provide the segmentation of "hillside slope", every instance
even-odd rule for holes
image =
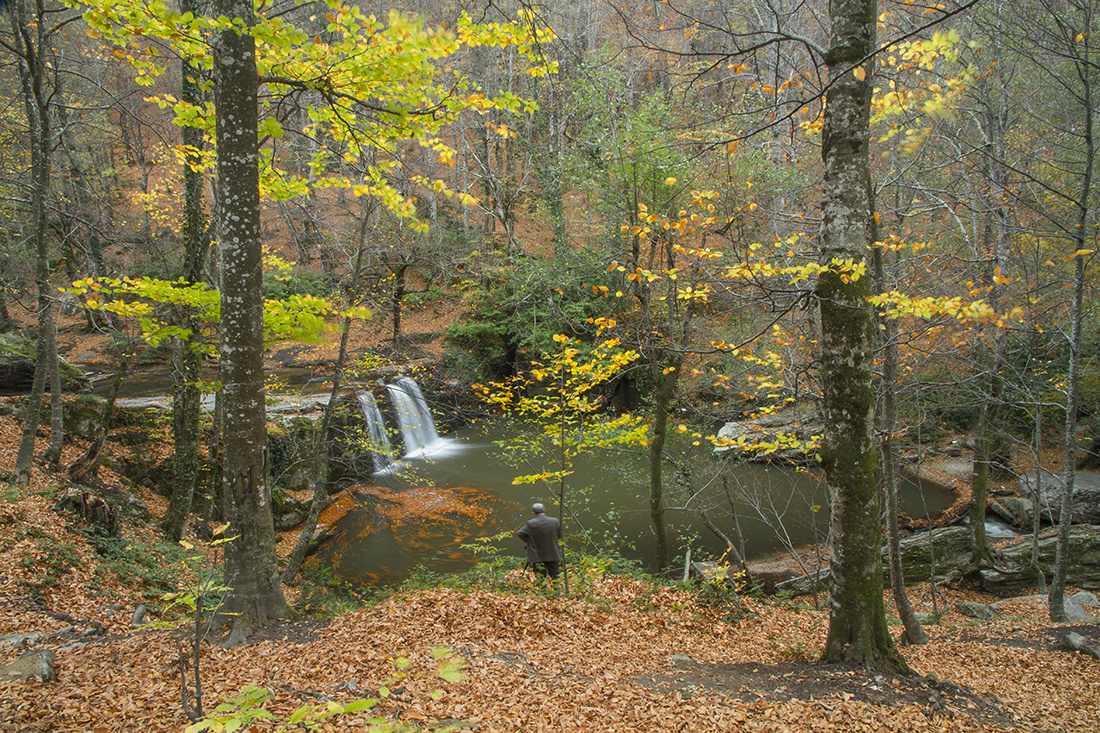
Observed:
[[[801,602],[750,599],[706,603],[706,594],[598,573],[575,578],[571,597],[548,595],[516,572],[496,590],[408,590],[331,620],[303,619],[268,627],[247,646],[225,650],[206,643],[201,664],[206,710],[250,684],[272,689],[268,710],[282,721],[298,706],[332,700],[345,703],[389,685],[391,693],[373,713],[392,721],[417,726],[445,720],[475,731],[789,731],[856,730],[969,731],[1002,729],[1100,731],[1100,662],[1058,649],[1068,626],[1051,627],[1039,602],[1020,600],[999,605],[1003,615],[982,623],[959,614],[957,600],[993,600],[945,588],[939,598],[940,624],[928,627],[932,644],[902,650],[917,673],[950,682],[869,677],[860,670],[816,665],[828,617]],[[187,722],[181,711],[177,640],[188,643],[185,629],[129,627],[133,608],[162,592],[119,574],[126,569],[90,548],[77,518],[52,510],[50,478],[39,471],[30,491],[4,485],[0,509],[0,635],[41,634],[32,640],[0,642],[0,667],[31,650],[55,651],[58,681],[0,681],[0,729],[15,731],[118,731],[181,730]],[[0,470],[10,470],[14,459],[13,420],[0,417]],[[440,679],[433,650],[441,648],[465,666],[461,680]],[[129,524],[124,532],[132,553],[148,545],[149,524]],[[365,718],[360,714],[328,720],[332,730],[363,730]],[[928,586],[911,590],[917,610],[931,611]],[[162,556],[147,573],[179,567]],[[1096,625],[1076,627],[1095,640]]]

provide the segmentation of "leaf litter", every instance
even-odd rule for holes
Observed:
[[[901,650],[920,678],[880,677],[857,668],[816,663],[826,635],[827,615],[797,602],[744,597],[737,605],[710,605],[688,590],[603,574],[576,577],[573,596],[549,595],[516,570],[509,591],[435,589],[397,592],[386,601],[332,618],[282,621],[259,631],[248,644],[230,649],[204,644],[201,666],[206,709],[254,684],[273,691],[267,708],[282,721],[303,703],[331,700],[345,704],[390,685],[390,693],[372,713],[415,727],[443,721],[485,733],[509,731],[1100,731],[1100,664],[1084,655],[1062,651],[1056,642],[1067,627],[1049,624],[1043,604],[1012,602],[990,621],[977,622],[953,610],[961,600],[994,601],[993,597],[949,588],[939,588],[940,622],[927,628],[932,643]],[[182,629],[130,629],[130,612],[146,597],[134,585],[96,569],[96,555],[67,517],[50,510],[40,469],[29,491],[0,500],[0,634],[35,633],[43,636],[22,644],[0,643],[0,666],[35,648],[55,651],[58,681],[0,681],[0,731],[179,731],[189,723],[182,713],[176,640],[188,638]],[[466,663],[461,680],[441,680],[432,650],[443,646]],[[15,423],[0,421],[0,465],[13,465]],[[364,730],[366,716],[359,714],[326,720],[326,730]],[[930,593],[927,585],[910,589],[917,610],[926,610]],[[393,684],[398,661],[409,660],[399,684]],[[45,567],[62,570],[48,584],[41,581]],[[1096,626],[1081,629],[1096,638]]]

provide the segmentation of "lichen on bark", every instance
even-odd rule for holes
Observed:
[[[829,486],[831,506],[831,592],[829,629],[824,654],[824,661],[858,663],[870,668],[907,673],[907,666],[894,647],[886,625],[880,548],[881,532],[873,428],[874,418],[872,314],[868,300],[870,278],[861,272],[836,267],[820,275],[816,290],[821,316],[821,363],[822,407],[825,426],[821,455]],[[823,264],[849,260],[858,265],[865,263],[871,242],[869,121],[877,2],[873,0],[831,0],[832,33],[828,55],[829,80],[822,141],[823,162],[821,256]]]

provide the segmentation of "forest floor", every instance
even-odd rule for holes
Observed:
[[[1052,625],[1041,600],[1001,601],[998,616],[982,622],[960,614],[955,605],[963,599],[991,603],[995,598],[965,590],[925,584],[909,589],[916,611],[940,613],[938,623],[926,627],[932,643],[900,650],[915,674],[878,676],[857,668],[818,664],[829,617],[809,599],[746,598],[600,573],[573,576],[569,595],[548,592],[517,571],[488,587],[402,589],[379,602],[320,618],[303,616],[262,629],[245,645],[223,650],[215,633],[203,641],[200,668],[205,711],[250,685],[269,688],[271,721],[254,720],[257,730],[269,730],[303,705],[348,702],[389,690],[371,711],[327,719],[325,730],[365,730],[371,717],[416,728],[445,724],[472,731],[988,731],[1100,731],[1100,662],[1062,649],[1062,640],[1070,630],[1098,640],[1098,625]],[[134,490],[150,509],[150,523],[125,523],[125,551],[93,547],[81,520],[52,508],[64,477],[37,466],[29,489],[0,482],[0,640],[0,667],[30,651],[52,650],[56,656],[57,681],[0,681],[0,731],[181,731],[188,723],[181,705],[179,649],[193,640],[181,618],[168,611],[159,585],[194,585],[196,571],[213,560],[215,549],[196,539],[192,551],[166,552],[153,526],[166,507],[165,499],[142,487]],[[20,422],[0,415],[0,475],[14,466]],[[68,330],[61,336],[70,357],[102,347]],[[409,331],[431,333],[446,316],[428,313],[405,320]],[[360,333],[359,347],[380,342],[387,336],[376,323]],[[136,605],[148,604],[153,625],[130,628]],[[299,610],[309,606],[303,586],[288,588],[288,598]],[[332,344],[295,356],[302,361],[331,358]],[[77,441],[67,445],[60,464],[69,466],[86,446]],[[161,446],[111,446],[111,450],[167,451]],[[124,483],[105,467],[100,476],[107,485]],[[294,539],[285,537],[278,547],[288,553]],[[449,674],[457,661],[462,675]]]
[[[1061,640],[1071,629],[1097,640],[1097,625],[1052,625],[1040,600],[1001,601],[998,617],[981,622],[962,615],[954,605],[963,600],[991,601],[992,597],[939,586],[934,610],[928,584],[909,589],[917,611],[940,611],[939,623],[926,627],[932,643],[901,649],[916,676],[867,674],[861,669],[816,663],[826,635],[827,615],[808,599],[740,598],[600,573],[573,576],[570,595],[549,593],[515,570],[490,589],[405,589],[379,602],[325,618],[297,618],[262,629],[247,645],[223,650],[214,634],[202,645],[201,676],[206,711],[250,684],[271,689],[267,709],[281,722],[302,705],[350,701],[390,690],[372,711],[327,719],[330,730],[364,730],[369,716],[417,727],[445,722],[471,731],[861,731],[1100,730],[1100,662],[1061,649]],[[0,681],[0,731],[117,731],[180,730],[188,724],[181,707],[177,643],[190,644],[189,628],[169,613],[149,579],[167,573],[185,585],[194,582],[187,566],[160,550],[151,524],[125,524],[128,553],[97,554],[77,518],[51,508],[59,477],[37,467],[30,489],[0,488],[0,635],[40,634],[24,643],[0,642],[0,666],[36,649],[56,652],[57,681]],[[0,472],[13,466],[19,423],[0,416]],[[138,603],[149,604],[155,625],[132,630],[132,613]],[[461,663],[462,674],[440,677],[436,650],[445,650],[444,665]],[[155,521],[165,500],[140,489]],[[211,558],[213,549],[194,539],[193,556]],[[73,444],[61,460],[71,463],[81,447]],[[271,722],[256,720],[257,730],[271,729]],[[297,588],[288,597],[303,608]],[[104,481],[118,480],[105,468]]]

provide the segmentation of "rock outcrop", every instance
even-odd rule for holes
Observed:
[[[816,461],[815,450],[807,450],[807,443],[813,436],[821,435],[824,429],[814,413],[804,409],[792,409],[740,422],[727,422],[717,433],[718,442],[713,451],[717,454],[727,454],[731,457],[754,462],[773,462],[803,464]]]
[[[1074,484],[1074,500],[1072,506],[1071,522],[1075,524],[1100,524],[1100,473],[1081,471],[1075,473]],[[1046,522],[1057,522],[1061,514],[1063,484],[1061,475],[1046,471],[1023,474],[1020,480],[1022,491],[1030,491],[1037,485],[1039,494],[1041,519]]]
[[[971,556],[969,527],[954,526],[913,535],[902,540],[901,547],[906,584],[928,581],[934,576],[937,582],[959,580]],[[978,579],[984,590],[997,593],[1011,593],[1035,584],[1036,576],[1031,567],[1031,542],[1022,539],[1018,542],[1000,550],[997,555],[995,567],[981,570]],[[1068,584],[1084,588],[1100,588],[1100,525],[1076,525],[1070,531]],[[799,577],[776,585],[776,591],[784,590],[797,594],[811,593],[816,581],[819,588],[827,588],[828,570],[818,573]],[[1051,578],[1057,539],[1053,530],[1040,538],[1040,566],[1047,577]],[[884,572],[888,575],[890,568],[883,550]]]
[[[36,342],[19,332],[0,335],[0,394],[7,395],[26,394],[30,392],[35,370]],[[63,391],[68,392],[80,392],[89,390],[89,382],[83,371],[61,358],[59,360]]]

